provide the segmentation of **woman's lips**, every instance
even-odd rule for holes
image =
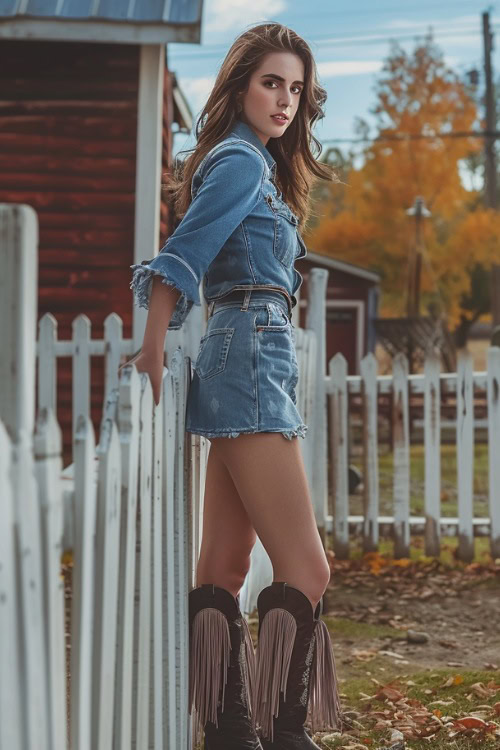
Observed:
[[[288,121],[286,118],[273,115],[272,114],[271,119],[274,119],[278,124],[283,125],[287,123]]]

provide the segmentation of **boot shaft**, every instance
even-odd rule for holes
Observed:
[[[257,605],[259,616],[259,640],[257,648],[257,673],[255,699],[256,720],[262,731],[262,737],[272,741],[274,733],[296,733],[305,739],[304,728],[306,721],[311,725],[313,731],[320,728],[338,728],[340,721],[340,702],[337,689],[337,679],[331,642],[326,624],[321,620],[322,599],[314,611],[310,601],[300,590],[283,582],[274,582],[259,594]],[[310,744],[295,744],[297,748],[315,746]]]
[[[189,592],[190,663],[189,668],[189,706],[196,719],[195,741],[199,742],[204,731],[207,745],[230,750],[262,750],[254,726],[251,699],[255,677],[255,654],[247,622],[240,610],[239,599],[223,588],[210,584],[205,584]]]

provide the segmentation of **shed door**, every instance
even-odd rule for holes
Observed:
[[[327,308],[327,362],[340,351],[346,359],[348,364],[348,375],[358,374],[357,365],[357,353],[359,344],[358,337],[358,322],[359,308],[350,306],[337,306]]]

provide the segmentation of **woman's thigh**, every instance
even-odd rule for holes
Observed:
[[[224,462],[211,443],[207,463],[204,498],[202,539],[200,557],[204,569],[210,568],[214,575],[219,568],[225,570],[228,566],[240,570],[248,567],[250,554],[256,540],[256,532],[242,503],[232,478]]]
[[[307,593],[312,600],[318,601],[328,584],[330,573],[328,562],[317,527],[298,437],[288,441],[280,433],[260,433],[240,434],[237,438],[218,438],[213,441],[211,450],[215,449],[228,470],[248,519],[257,533],[269,556],[273,566],[274,580],[286,581]]]

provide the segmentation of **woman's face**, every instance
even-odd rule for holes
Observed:
[[[297,111],[304,83],[304,65],[299,56],[289,52],[274,52],[266,55],[258,69],[251,76],[248,89],[240,98],[243,109],[239,114],[240,119],[250,126],[265,145],[270,137],[277,138],[281,136],[290,125]],[[289,119],[280,119],[272,116],[282,113]]]

